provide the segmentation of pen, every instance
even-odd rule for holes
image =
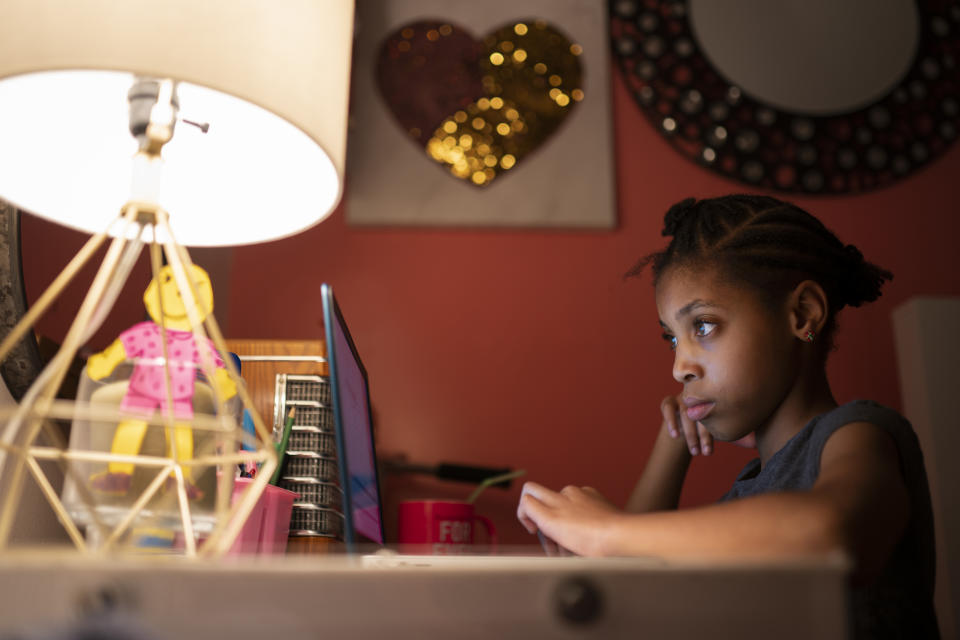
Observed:
[[[291,430],[293,425],[295,413],[295,407],[291,407],[287,416],[282,435],[281,442],[276,444],[278,461],[277,466],[271,479],[270,484],[276,485],[280,478]]]

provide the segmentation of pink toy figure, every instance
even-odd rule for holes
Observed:
[[[111,452],[120,455],[137,455],[147,431],[147,419],[159,408],[163,416],[170,410],[166,374],[169,369],[169,396],[172,400],[172,411],[176,421],[172,435],[166,431],[168,455],[183,461],[193,458],[193,437],[189,422],[193,417],[194,382],[200,369],[201,357],[191,329],[186,307],[169,266],[165,266],[147,288],[142,299],[152,320],[139,323],[126,330],[107,349],[88,358],[87,373],[92,380],[99,380],[111,374],[118,365],[126,360],[133,360],[134,366],[129,384],[120,406],[122,412],[136,416],[120,421],[114,436]],[[121,496],[129,490],[134,467],[132,462],[109,462],[108,470],[91,476],[91,487],[102,492]],[[224,400],[236,395],[236,388],[211,340],[205,339],[216,368],[216,375],[211,382]],[[192,269],[198,292],[197,305],[201,321],[212,311],[213,302],[211,282],[205,271],[193,264]],[[184,471],[190,499],[199,499],[203,493],[189,481],[190,474],[188,466]],[[166,330],[166,355],[169,360],[169,368],[163,366],[164,351],[160,325],[161,319]]]

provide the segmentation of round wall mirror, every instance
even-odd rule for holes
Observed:
[[[853,193],[880,187],[902,178],[942,153],[957,138],[960,116],[960,5],[933,1],[892,0],[881,3],[869,0],[726,0],[610,0],[612,49],[636,102],[655,127],[684,155],[726,176],[756,187],[814,194]]]

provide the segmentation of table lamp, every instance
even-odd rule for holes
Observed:
[[[339,201],[343,183],[354,0],[5,0],[0,5],[0,197],[33,214],[94,234],[0,345],[1,362],[86,261],[107,241],[109,248],[63,344],[0,430],[0,473],[6,474],[9,489],[0,505],[0,549],[7,545],[24,478],[32,475],[78,548],[87,548],[84,539],[37,462],[41,459],[107,461],[109,452],[37,445],[37,438],[52,420],[119,419],[116,410],[54,399],[77,352],[102,323],[146,243],[155,279],[161,271],[161,247],[189,315],[189,328],[200,343],[209,337],[219,354],[207,353],[199,369],[212,375],[212,358],[227,351],[212,314],[197,313],[200,291],[186,247],[251,244],[292,235],[326,218]],[[101,532],[108,548],[124,534],[168,477],[174,479],[186,553],[218,555],[228,549],[271,475],[277,460],[270,436],[231,363],[228,367],[243,405],[252,413],[260,442],[254,453],[219,452],[206,457],[224,473],[242,459],[264,465],[242,498],[232,501],[228,482],[218,482],[215,524],[201,545],[196,546],[183,470],[198,462],[170,456],[127,456],[137,464],[152,466],[159,473],[120,520]],[[218,396],[215,416],[199,417],[193,426],[231,435],[241,431]],[[150,422],[172,430],[172,410]],[[169,363],[162,362],[169,387]]]

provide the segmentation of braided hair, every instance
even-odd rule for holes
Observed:
[[[809,279],[819,283],[827,295],[829,310],[828,320],[820,336],[830,345],[837,313],[846,306],[857,307],[880,297],[882,284],[893,277],[890,272],[867,261],[855,246],[843,243],[817,219],[799,207],[769,196],[737,194],[702,200],[688,198],[672,206],[665,215],[662,235],[671,239],[666,249],[643,258],[627,273],[627,277],[639,275],[648,265],[652,265],[655,285],[668,267],[678,266],[713,267],[721,277],[751,285],[768,303],[777,304],[802,281]]]

